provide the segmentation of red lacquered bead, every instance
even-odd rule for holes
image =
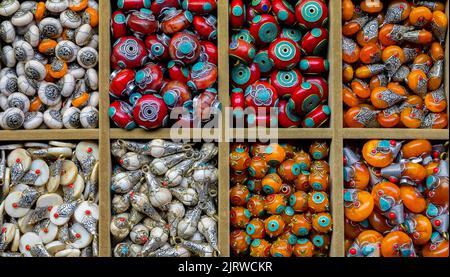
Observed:
[[[280,100],[278,103],[278,119],[279,125],[285,128],[295,127],[299,126],[301,122],[301,118],[299,117],[295,111],[293,106],[293,102],[285,100]]]
[[[263,14],[259,15],[256,15],[251,22],[249,30],[251,35],[255,38],[256,45],[266,45],[274,41],[277,37],[281,30],[279,25],[274,16],[267,14]]]
[[[321,54],[325,50],[327,49],[328,41],[328,30],[324,28],[315,28],[306,33],[301,40],[300,46],[302,50],[305,55],[312,55],[316,56]]]
[[[287,1],[279,0],[272,0],[272,10],[277,19],[280,23],[282,23],[287,26],[291,26],[291,25],[295,24],[296,20],[295,16],[295,12],[293,8]]]
[[[217,21],[216,17],[212,15],[207,15],[209,16],[194,16],[193,23],[194,28],[196,32],[200,35],[200,38],[205,40],[214,41],[217,39],[217,32],[216,27]]]
[[[158,22],[155,17],[149,9],[142,9],[140,10],[134,11],[129,14],[127,18],[127,27],[134,33],[142,35],[147,35],[154,34],[158,29]]]
[[[233,67],[231,71],[231,82],[234,87],[242,88],[244,90],[250,85],[259,80],[261,75],[259,67],[256,63],[252,63],[249,67],[241,63]]]
[[[312,83],[317,85],[320,91],[321,97],[321,102],[324,103],[328,101],[328,97],[329,93],[328,83],[326,79],[320,76],[306,76],[304,79],[305,83],[306,82]]]
[[[246,88],[245,93],[245,97],[247,106],[255,108],[258,112],[261,108],[265,108],[260,111],[265,111],[268,115],[270,108],[276,106],[278,99],[278,95],[276,89],[266,81],[257,81]]]
[[[229,49],[229,54],[230,56],[247,64],[250,64],[253,60],[255,56],[256,52],[256,50],[252,43],[246,41],[242,39],[233,39],[230,44]]]
[[[184,10],[188,10],[193,13],[202,15],[205,14],[209,14],[216,10],[217,5],[216,0],[185,0],[182,2],[182,6]]]
[[[169,75],[172,80],[175,80],[180,81],[185,83],[188,81],[189,75],[189,69],[185,66],[183,66],[174,62],[175,61],[169,61],[168,65],[168,69]]]
[[[218,61],[218,50],[216,44],[213,43],[208,41],[201,41],[200,43],[201,47],[200,58],[199,56],[199,61],[204,62],[209,62],[215,64],[217,67]]]
[[[166,0],[162,1],[152,1],[151,5],[150,6],[151,11],[156,15],[154,16],[159,16],[161,12],[165,10],[170,8],[174,8],[179,9],[180,7],[180,1],[178,0]]]
[[[297,2],[295,9],[295,14],[300,27],[304,29],[311,29],[320,27],[326,25],[328,21],[328,10],[327,6],[325,2],[320,0],[305,0]]]
[[[218,74],[217,66],[215,64],[207,62],[198,62],[192,66],[187,84],[192,91],[196,91],[205,89],[210,87],[216,82]]]
[[[136,124],[134,121],[132,113],[132,107],[127,103],[123,101],[117,100],[110,104],[109,111],[108,109],[109,116],[111,119],[118,127],[128,129],[130,130],[136,128]]]
[[[328,60],[324,59],[323,57],[315,56],[309,56],[302,58],[300,61],[300,65],[299,65],[301,72],[303,72],[309,74],[322,74],[328,72],[329,68],[329,64]]]
[[[133,116],[136,123],[141,127],[148,130],[157,128],[166,125],[168,118],[168,111],[167,107],[162,98],[156,96],[154,95],[148,94],[141,97],[136,104],[133,110]]]
[[[293,93],[291,99],[288,101],[292,101],[296,110],[298,114],[305,114],[311,111],[319,105],[321,100],[320,90],[319,90],[318,86],[313,83],[303,82],[297,90]]]
[[[163,84],[163,72],[161,66],[153,63],[148,63],[140,70],[136,72],[135,83],[140,91],[144,93],[149,92],[156,93],[154,92],[159,92]]]
[[[127,32],[126,17],[124,13],[120,11],[116,11],[112,13],[111,18],[111,31],[114,38],[117,39],[121,37],[126,36]]]
[[[170,59],[169,50],[170,37],[164,34],[153,34],[148,36],[147,36],[145,40],[145,45],[148,50],[148,54],[151,59],[155,61],[167,60]]]
[[[109,91],[110,95],[114,97],[119,98],[123,96],[127,96],[134,91],[136,87],[134,82],[135,78],[135,71],[131,69],[124,69],[122,70],[117,70],[112,73],[110,77],[110,84]]]
[[[170,55],[173,60],[182,64],[190,64],[195,62],[198,58],[200,54],[200,44],[196,36],[190,33],[186,32],[179,32],[174,35],[170,41],[169,50]]]
[[[300,72],[296,68],[291,70],[287,71],[276,70],[271,73],[270,78],[270,84],[274,86],[278,93],[280,97],[290,98],[291,94],[295,92],[303,81],[303,78]]]
[[[319,105],[313,110],[305,116],[302,122],[302,126],[305,128],[315,128],[319,127],[325,123],[328,119],[331,113],[329,106],[325,105]]]
[[[115,42],[113,46],[111,58],[111,65],[113,69],[124,68],[134,68],[142,66],[146,62],[147,58],[147,51],[145,45],[143,41],[135,37],[131,36],[122,37]]]
[[[230,4],[229,13],[229,19],[230,25],[232,29],[241,29],[243,26],[245,21],[246,11],[246,6],[244,5],[242,0],[232,0]]]
[[[290,39],[286,38],[278,38],[271,43],[268,49],[268,54],[269,58],[273,61],[274,67],[282,70],[286,70],[291,69],[297,65],[301,57],[301,53],[297,43]]]

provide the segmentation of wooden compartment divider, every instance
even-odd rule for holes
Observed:
[[[403,139],[423,138],[437,140],[449,140],[448,129],[440,130],[384,129],[353,129],[343,128],[342,86],[341,35],[341,0],[329,0],[329,29],[330,33],[328,58],[330,63],[329,82],[329,105],[332,112],[328,128],[316,129],[304,129],[300,128],[278,129],[278,139],[325,139],[330,141],[331,189],[332,213],[334,224],[330,253],[331,257],[344,257],[344,251],[343,177],[342,150],[345,139],[368,139],[372,138]],[[116,139],[141,139],[150,140],[155,138],[170,139],[170,128],[164,128],[153,131],[146,131],[139,129],[128,131],[111,126],[108,113],[109,103],[109,86],[111,42],[110,33],[111,1],[99,0],[100,8],[99,35],[100,39],[99,54],[100,59],[98,68],[99,72],[100,95],[99,114],[99,129],[55,130],[20,130],[10,131],[0,130],[0,142],[47,140],[95,140],[99,142],[101,168],[99,178],[100,209],[99,230],[99,244],[100,256],[106,257],[111,256],[111,244],[109,228],[111,215],[110,203],[111,199],[110,188],[111,170],[110,141]],[[221,127],[222,135],[202,133],[202,130],[191,129],[189,135],[193,138],[214,138],[218,140],[219,152],[218,156],[219,174],[219,246],[223,256],[229,256],[229,179],[230,175],[228,157],[230,144],[224,140],[226,130],[236,133],[238,138],[246,138],[247,134],[244,129],[243,137],[237,133],[238,129],[230,130],[222,116]],[[219,73],[218,88],[219,98],[224,108],[230,106],[229,91],[229,67],[228,42],[229,38],[228,15],[228,8],[229,0],[218,0],[218,27]],[[445,89],[448,100],[449,98],[449,85],[448,81],[449,63],[449,37],[447,29],[447,37],[445,53]],[[449,15],[449,4],[446,0],[446,14]],[[450,110],[447,106],[447,115]]]

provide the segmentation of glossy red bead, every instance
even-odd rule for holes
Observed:
[[[140,127],[148,130],[158,128],[166,125],[168,118],[168,111],[167,107],[162,98],[156,96],[154,95],[148,94],[141,97],[136,104],[133,110],[133,116],[135,121]]]

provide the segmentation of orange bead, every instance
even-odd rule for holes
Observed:
[[[443,129],[447,127],[448,125],[448,117],[446,113],[444,112],[440,112],[442,113],[433,113],[428,115],[432,117],[431,124],[431,128],[436,129]]]
[[[380,111],[375,111],[372,109],[365,108],[360,106],[356,106],[351,108],[345,112],[344,117],[344,121],[346,126],[350,128],[356,128],[373,127],[377,125],[376,117],[379,112]]]
[[[434,42],[431,44],[430,51],[430,55],[434,62],[435,61],[444,59],[445,55],[444,49],[443,49],[442,45],[438,42]]]
[[[239,173],[245,171],[249,166],[251,162],[251,158],[250,158],[249,154],[241,149],[236,149],[236,150],[230,153],[229,158],[230,167],[235,171]]]
[[[259,178],[258,179],[262,178],[266,175],[268,170],[268,166],[267,163],[263,157],[259,156],[254,156],[251,160],[251,161],[248,168],[249,175],[255,178]]]
[[[245,173],[239,172],[239,173],[232,171],[230,173],[230,182],[232,185],[243,184],[247,181],[248,177],[249,176]]]
[[[257,143],[253,143],[250,148],[250,153],[252,156],[263,155],[264,155],[266,147],[268,146],[267,144]]]
[[[416,95],[408,95],[406,101],[405,99],[404,103],[410,105],[408,106],[412,106],[421,107],[423,104],[423,100],[420,96]]]
[[[318,214],[313,214],[312,219],[312,225],[314,230],[320,233],[328,233],[332,231],[333,223],[332,216],[328,213],[316,213]]]
[[[239,152],[249,152],[249,147],[247,143],[239,142],[235,142],[231,144],[230,148],[230,152],[236,151]],[[252,156],[256,156],[254,155],[252,154]],[[237,150],[238,149],[240,150]]]
[[[426,177],[426,170],[421,164],[417,163],[410,162],[406,162],[404,165],[404,168],[402,174],[404,176],[406,176],[410,178],[415,181],[419,182],[423,181]]]
[[[287,159],[280,164],[277,171],[280,177],[285,181],[294,181],[301,172],[301,168],[300,165],[296,163],[293,159]]]
[[[75,1],[70,1],[69,8],[74,11],[77,12],[84,10],[88,5],[88,0],[79,0]]]
[[[309,176],[309,183],[311,187],[315,190],[320,191],[327,191],[329,182],[329,174],[323,171],[313,171]]]
[[[86,20],[87,18],[89,23],[92,27],[96,27],[98,25],[99,21],[99,16],[97,10],[93,9],[95,8],[88,7],[85,11],[84,17]]]
[[[296,163],[300,165],[301,170],[309,170],[311,165],[311,156],[306,152],[302,150],[298,151],[300,152],[296,152],[293,158]]]
[[[392,227],[389,223],[387,218],[380,212],[374,209],[373,211],[368,218],[370,225],[377,231],[383,234],[389,232],[392,228]]]
[[[274,173],[269,173],[271,174],[266,175],[261,181],[263,191],[267,194],[270,194],[277,193],[280,191],[282,184],[282,180],[278,174]]]
[[[308,208],[308,199],[309,195],[306,192],[302,191],[296,191],[290,196],[289,200],[289,204],[293,209],[294,211],[299,212],[305,212]]]
[[[346,83],[350,82],[353,79],[354,71],[352,66],[348,64],[344,63],[343,66],[343,82]]]
[[[263,239],[256,239],[254,240],[253,240],[250,246],[250,256],[253,257],[269,257],[271,244],[267,241]]]
[[[45,2],[38,2],[36,5],[35,11],[34,12],[34,16],[37,22],[41,21],[44,17],[46,9]]]
[[[53,54],[57,45],[57,43],[55,40],[51,39],[43,39],[38,46],[38,51],[43,54],[48,55],[49,55]]]
[[[52,62],[48,70],[48,72],[52,78],[59,79],[65,76],[68,68],[66,63],[60,60],[55,60],[57,61]]]
[[[278,239],[271,245],[270,252],[271,256],[274,257],[291,257],[293,252],[292,247],[287,240],[283,239]]]
[[[436,242],[430,242],[423,247],[422,249],[422,253],[423,257],[449,257],[449,241],[445,239],[442,239]]]
[[[364,25],[360,24],[365,22],[360,22],[357,20],[353,20],[343,24],[342,29],[342,34],[345,36],[350,37],[359,32]]]
[[[30,107],[29,109],[30,111],[31,112],[35,112],[40,110],[43,104],[39,97],[35,97],[32,101],[31,99]]]
[[[319,254],[321,252],[319,251],[328,250],[330,245],[331,240],[329,235],[328,234],[318,233],[314,231],[310,232],[312,233],[310,239],[313,244],[315,247],[315,255]]]
[[[300,237],[308,235],[312,227],[311,220],[312,219],[308,218],[305,214],[296,214],[292,217],[291,221],[290,225],[289,225],[292,231],[296,236],[300,236]]]
[[[360,48],[353,40],[344,37],[343,40],[343,52],[342,54],[344,62],[351,64],[355,63],[359,60],[360,52]]]
[[[432,19],[433,15],[431,11],[431,10],[426,7],[422,6],[418,6],[420,7],[413,7],[409,15],[409,22],[410,24],[418,27],[422,27],[428,24]]]
[[[402,96],[385,87],[379,87],[374,89],[373,89],[370,96],[371,102],[376,108],[381,109],[385,109],[407,98],[404,96]]]
[[[253,195],[255,196],[250,197],[247,204],[247,208],[253,216],[258,217],[260,217],[264,215],[265,214],[264,205],[265,199],[263,196],[257,195]]]
[[[357,239],[360,244],[369,243],[373,244],[377,244],[381,243],[382,239],[383,239],[383,235],[376,231],[372,230],[368,230],[361,232],[356,239]]]
[[[381,54],[382,52],[380,47],[376,43],[373,43],[366,45],[361,49],[360,54],[360,58],[361,62],[368,64],[371,64],[376,62],[381,59]]]
[[[305,191],[309,191],[310,187],[309,180],[309,172],[305,171],[306,172],[302,172],[294,181],[294,183],[296,190]]]
[[[272,238],[275,237],[279,236],[283,231],[285,227],[285,223],[280,215],[272,215],[265,219],[265,229],[268,236]]]
[[[421,194],[416,188],[411,186],[405,185],[400,188],[401,194],[401,198],[405,207],[409,209],[410,211],[415,213],[419,213],[423,212],[426,208],[427,203],[425,199]]]
[[[382,26],[379,31],[378,38],[381,44],[385,46],[387,46],[394,45],[398,43],[398,39],[397,38],[392,36],[392,32],[394,28],[395,25],[393,24],[386,24]]]
[[[343,0],[342,3],[342,20],[347,21],[352,19],[354,12],[355,7],[352,1],[353,0]]]
[[[325,173],[329,174],[330,172],[330,167],[327,161],[323,160],[315,160],[312,164],[310,169],[311,173],[317,171],[325,172]]]
[[[398,12],[399,9],[400,11],[400,20],[398,21],[402,21],[406,19],[407,19],[411,11],[411,7],[409,1],[403,0],[393,0],[395,1],[391,1],[388,6],[388,13],[390,9],[391,10],[396,12],[394,13]],[[396,19],[398,16],[399,15],[396,15]]]
[[[426,165],[425,166],[427,176],[429,175],[433,175],[436,169],[434,168],[438,168],[439,164],[439,162],[435,161],[433,161],[431,162]]]
[[[344,213],[346,217],[352,221],[359,222],[364,220],[369,217],[373,210],[374,206],[374,200],[371,194],[367,191],[357,190],[356,202],[350,203],[346,203],[344,206]],[[345,189],[344,192],[345,194]]]
[[[387,109],[376,115],[377,116],[377,120],[380,125],[381,126],[385,128],[392,128],[397,126],[400,122],[400,111],[396,113],[395,109]]]
[[[381,12],[383,8],[383,4],[382,1],[364,0],[362,2],[361,0],[360,6],[361,10],[362,10],[368,13],[377,13]]]
[[[385,62],[390,58],[393,56],[397,57],[402,65],[404,63],[406,59],[403,49],[401,47],[394,45],[390,45],[392,46],[387,46],[382,52],[381,59],[382,57],[383,62]]]
[[[329,210],[329,198],[327,193],[320,191],[315,191],[311,193],[310,192],[308,199],[308,207],[314,212],[324,212]]]
[[[246,209],[244,207],[236,206],[237,207],[232,207],[230,211],[230,222],[233,227],[240,228],[245,228],[249,221],[251,216],[250,212]]]
[[[344,234],[346,239],[350,239],[352,240],[356,238],[361,232],[367,230],[367,228],[362,225],[358,222],[354,222],[350,220],[347,218],[345,218],[344,230]]]
[[[398,83],[394,82],[390,82],[389,84],[388,82],[387,88],[399,95],[402,96],[408,96],[409,93],[408,92],[405,87],[401,85]]]
[[[354,188],[362,190],[366,189],[369,183],[370,175],[369,170],[365,164],[361,162],[357,162],[353,164],[349,167],[349,168],[352,173],[353,177],[351,179],[348,183],[348,187],[350,188]]]
[[[344,85],[342,90],[343,96],[342,94],[343,101],[346,105],[350,107],[354,107],[360,105],[362,102],[362,100],[348,87]]]
[[[400,115],[401,119],[401,121],[405,127],[410,128],[418,128],[421,126],[423,118],[423,111],[419,109],[417,109],[413,107],[408,107],[404,108]]]
[[[391,164],[395,158],[392,152],[393,151],[379,151],[378,148],[380,147],[385,148],[384,141],[378,140],[370,140],[365,143],[362,150],[362,154],[364,158],[364,159],[369,165],[382,168],[387,166]]]
[[[383,257],[401,257],[407,254],[411,255],[415,251],[407,251],[405,250],[411,250],[412,245],[412,241],[409,236],[405,233],[400,231],[395,231],[386,235],[383,239],[381,243],[381,253]],[[402,254],[401,250],[405,251],[404,254]]]
[[[448,206],[449,202],[449,179],[448,177],[444,177],[431,175],[427,177],[426,182],[426,183],[428,190],[427,197],[428,195],[427,200],[435,205]]]
[[[278,166],[285,159],[286,155],[284,148],[280,145],[276,143],[272,143],[266,147],[264,152],[266,161],[270,166]]]
[[[432,148],[432,146],[429,140],[419,139],[415,140],[412,140],[409,142],[403,145],[402,148],[403,157],[407,159],[420,156],[423,154],[431,154]]]
[[[281,194],[270,194],[265,197],[264,206],[265,211],[270,214],[281,214],[284,210],[286,207],[287,202],[283,195]]]
[[[246,229],[247,234],[249,235],[252,240],[257,239],[263,239],[265,236],[264,222],[260,219],[259,218],[255,218],[249,221]]]
[[[381,182],[374,186],[371,193],[374,200],[374,204],[379,210],[384,212],[388,210],[397,202],[401,199],[401,192],[399,187],[393,183],[389,182]],[[394,203],[388,202],[392,199],[396,202]]]
[[[383,74],[379,74],[377,75],[372,77],[369,83],[370,90],[371,89],[373,89],[377,87],[384,86],[386,85],[387,81],[387,76]]]
[[[293,254],[297,257],[312,257],[313,255],[314,245],[308,239],[304,238],[300,239],[298,239],[296,244],[293,247]]]
[[[316,141],[310,145],[309,152],[312,157],[316,160],[319,160],[324,159],[327,157],[328,157],[329,152],[329,148],[326,142]]]
[[[412,215],[412,219],[414,222],[414,232],[410,234],[411,239],[412,239],[414,244],[417,245],[424,245],[430,240],[433,230],[430,220],[422,214]]]
[[[251,240],[247,233],[244,230],[238,229],[230,233],[230,244],[232,251],[236,254],[246,253],[251,242]]]
[[[367,83],[360,79],[354,79],[351,83],[351,88],[354,93],[359,97],[365,99],[370,97],[371,93],[369,86]]]
[[[229,193],[230,195],[230,201],[232,205],[237,206],[245,206],[250,196],[250,192],[246,186],[239,184],[231,188]]]
[[[46,75],[44,79],[47,82],[54,82],[55,79],[50,75],[51,66],[50,64],[46,64],[45,67],[46,71]]]
[[[445,39],[445,33],[447,32],[448,24],[448,19],[446,14],[442,11],[438,10],[433,12],[433,16],[431,26],[433,32],[440,42],[443,42]]]

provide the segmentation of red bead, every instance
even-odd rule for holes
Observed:
[[[246,10],[242,0],[231,0],[230,5],[229,15],[229,19],[230,25],[232,29],[241,29],[244,24],[245,20],[245,16]]]
[[[300,67],[301,72],[309,74],[322,74],[328,72],[329,68],[329,64],[328,60],[324,59],[323,57],[315,56],[308,56],[301,59],[300,62],[299,69]]]
[[[290,101],[293,101],[295,109],[298,114],[303,114],[308,113],[318,106],[320,103],[321,98],[320,91],[317,85],[306,82],[303,82],[300,86],[292,95]]]
[[[38,169],[34,172],[38,175],[40,175],[41,171]]]
[[[114,43],[112,51],[111,60],[111,66],[113,69],[124,68],[134,68],[142,66],[146,62],[147,58],[147,51],[145,45],[143,41],[135,37],[131,36],[126,36],[120,38]]]
[[[321,101],[322,103],[326,103],[328,100],[329,91],[328,84],[327,80],[321,76],[305,76],[304,81],[305,82],[313,83],[317,85],[320,91],[321,97]]]
[[[320,55],[327,49],[328,43],[328,30],[324,28],[314,28],[306,33],[301,40],[300,45],[300,46],[302,50],[305,55],[311,55],[315,56]]]
[[[218,63],[218,50],[217,45],[213,43],[208,41],[201,41],[200,43],[201,47],[200,58],[199,56],[199,61],[204,62],[209,62],[215,64],[217,67]]]
[[[196,36],[190,33],[186,32],[180,32],[173,35],[169,45],[169,49],[170,57],[176,62],[178,62],[184,65],[194,63],[198,58],[200,54],[200,46],[199,41]]]
[[[59,214],[57,213],[55,213],[54,216],[55,219],[59,218]]]
[[[123,96],[127,96],[134,91],[136,87],[134,82],[135,78],[135,71],[131,69],[124,69],[120,70],[117,70],[112,73],[110,77],[110,81],[109,94],[114,97],[118,98]]]
[[[209,14],[216,10],[217,5],[217,1],[215,0],[183,0],[182,2],[182,6],[184,10],[188,10],[193,13],[198,14]]]
[[[31,250],[31,246],[30,245],[26,245],[25,248],[28,252],[29,251]]]
[[[292,40],[288,38],[278,38],[271,43],[268,50],[268,54],[269,58],[273,61],[275,68],[283,70],[288,70],[296,66],[300,60],[301,56],[301,53],[297,43]]]
[[[109,111],[108,109],[109,116],[111,119],[118,127],[128,129],[133,129],[136,127],[136,123],[134,121],[132,114],[132,109],[133,109],[129,104],[125,102],[120,100],[116,100],[110,104]]]
[[[122,1],[117,1],[117,5],[119,9],[126,10],[137,10],[143,8],[149,8],[150,1],[146,0],[120,0]]]
[[[316,128],[322,126],[329,118],[331,113],[330,109],[328,105],[320,105],[307,114],[305,116],[301,124],[304,128]]]
[[[392,212],[390,214],[389,212],[389,217],[392,221],[393,220],[396,218],[396,214]]]
[[[295,8],[295,14],[300,27],[307,29],[311,29],[320,27],[326,25],[328,21],[328,10],[327,6],[324,1],[318,0],[304,0],[298,2]]]
[[[168,118],[168,110],[166,105],[161,98],[150,94],[148,94],[141,97],[136,104],[133,110],[133,116],[136,123],[141,127],[145,129],[154,129],[166,125]]]
[[[301,84],[303,80],[301,73],[296,69],[291,70],[287,71],[276,70],[271,73],[270,78],[270,84],[274,86],[278,93],[280,97],[283,97],[289,99],[292,94],[296,91]]]
[[[111,18],[111,31],[114,38],[117,39],[121,37],[126,36],[127,32],[126,19],[126,17],[124,13],[120,11],[116,11],[112,13]]]
[[[155,17],[150,10],[146,9],[140,9],[142,10],[137,10],[130,13],[127,18],[127,27],[134,33],[142,35],[147,35],[154,34],[158,29],[158,23]]]
[[[212,63],[206,62],[198,62],[192,66],[191,71],[189,76],[189,80],[187,83],[188,87],[193,91],[203,90],[211,87],[217,80],[218,74],[218,70],[216,65]]]
[[[441,221],[439,220],[435,220],[434,223],[436,226],[440,226],[441,225]]]
[[[261,0],[257,1],[251,1],[251,5],[255,10],[258,14],[262,14],[267,13],[271,10],[271,5],[270,0]]]
[[[161,91],[161,95],[168,108],[180,107],[184,105],[183,104],[192,99],[191,93],[188,87],[185,83],[178,81],[169,81],[163,88]]]
[[[270,43],[276,39],[281,30],[279,25],[275,18],[271,15],[267,14],[262,14],[260,15],[256,15],[251,22],[249,30],[254,39],[255,39],[256,45],[266,45]]]
[[[278,21],[282,23],[287,26],[290,26],[295,24],[296,22],[295,13],[293,8],[290,4],[289,2],[282,0],[272,0],[272,10]]]
[[[13,208],[17,208],[18,206],[18,204],[17,203],[13,203],[12,206]]]
[[[249,67],[243,64],[239,64],[233,67],[231,71],[231,84],[235,87],[240,88],[244,90],[249,86],[259,80],[261,75],[259,67],[256,63],[252,63]]]
[[[200,37],[201,39],[206,40],[215,41],[217,38],[217,32],[216,27],[217,21],[216,17],[212,15],[207,15],[209,16],[194,16],[193,22],[193,26],[197,33]]]
[[[278,95],[276,89],[266,81],[257,81],[250,86],[249,85],[245,91],[245,97],[247,106],[255,108],[257,112],[261,109],[268,114],[270,110],[270,108],[276,106],[277,101],[278,99]]]
[[[186,83],[188,81],[189,75],[189,69],[185,66],[183,66],[174,62],[175,61],[170,61],[168,64],[168,69],[169,75],[172,80],[175,80]]]
[[[281,127],[287,128],[300,126],[301,120],[301,119],[296,113],[293,106],[293,102],[285,100],[280,100],[278,103],[278,121]]]
[[[136,72],[135,79],[135,83],[140,92],[145,93],[152,93],[159,92],[163,84],[163,70],[160,65],[152,63],[148,63],[140,70]]]
[[[178,0],[166,0],[162,1],[152,1],[150,7],[151,11],[156,15],[154,16],[159,16],[161,12],[169,8],[174,8],[179,9],[180,7],[180,1]]]
[[[177,33],[183,31],[190,26],[193,20],[192,15],[189,11],[178,10],[174,9],[170,9],[163,12],[164,13],[160,16],[164,16],[160,22],[160,30],[164,33],[168,35],[172,35]]]
[[[243,39],[233,39],[230,44],[229,49],[229,56],[245,63],[246,64],[250,64],[253,60],[255,56],[256,50],[252,43],[246,41]]]
[[[358,252],[357,251],[355,248],[351,248],[349,252],[350,252],[350,254],[354,255]]]
[[[146,47],[148,50],[149,56],[152,60],[157,61],[167,60],[170,59],[169,50],[170,37],[164,34],[152,34],[148,36],[147,36],[144,42]]]

